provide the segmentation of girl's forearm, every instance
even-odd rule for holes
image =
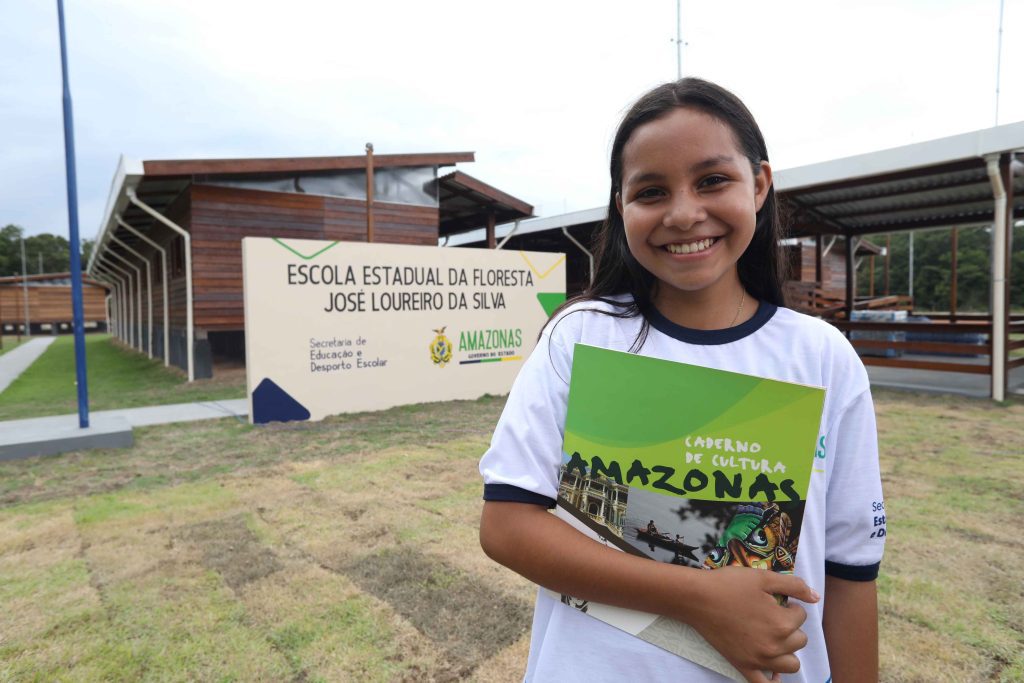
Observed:
[[[876,585],[874,581],[851,581],[825,576],[825,600],[823,608],[823,629],[833,681],[837,683],[878,681],[879,676],[878,653],[878,618]]]
[[[608,548],[582,534],[540,506],[522,503],[487,502],[484,506],[480,530],[481,544],[488,556],[541,586],[576,598],[665,615],[688,623],[699,618],[702,592],[699,588],[703,571],[649,560]]]

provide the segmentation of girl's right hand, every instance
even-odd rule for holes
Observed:
[[[808,603],[815,603],[821,598],[801,578],[771,571],[739,567],[725,567],[700,573],[699,604],[688,606],[686,620],[752,683],[765,683],[769,680],[763,672],[793,673],[799,670],[800,663],[794,653],[805,646],[808,639],[800,628],[806,618],[805,609],[791,602],[781,606],[775,596],[783,595]]]

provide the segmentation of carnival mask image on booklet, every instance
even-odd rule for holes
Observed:
[[[570,385],[556,515],[595,540],[623,552],[683,566],[711,570],[726,566],[741,566],[783,572],[793,571],[824,401],[825,389],[576,344]],[[665,617],[556,595],[563,603],[677,655],[739,681],[746,680],[690,626]]]

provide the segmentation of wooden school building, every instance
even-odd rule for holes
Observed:
[[[70,334],[73,330],[73,321],[70,272],[0,277],[0,327],[5,335],[26,334],[35,335],[58,334]],[[101,332],[107,330],[107,317],[106,306],[107,286],[89,277],[83,277],[83,296],[84,327],[86,332]]]
[[[455,233],[483,225],[493,244],[495,225],[533,216],[533,206],[452,167],[474,161],[474,152],[375,155],[368,144],[366,155],[267,159],[120,160],[94,250],[87,267],[87,274],[111,287],[112,330],[119,338],[144,353],[186,370],[190,379],[212,376],[215,356],[245,357],[241,241],[245,236],[433,245]]]

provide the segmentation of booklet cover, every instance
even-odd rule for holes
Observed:
[[[734,565],[785,572],[793,570],[824,400],[824,389],[576,344],[572,371],[556,514],[583,533],[615,549],[654,560],[709,570]],[[561,596],[562,602],[666,650],[741,682],[744,678],[689,625],[656,615]]]

